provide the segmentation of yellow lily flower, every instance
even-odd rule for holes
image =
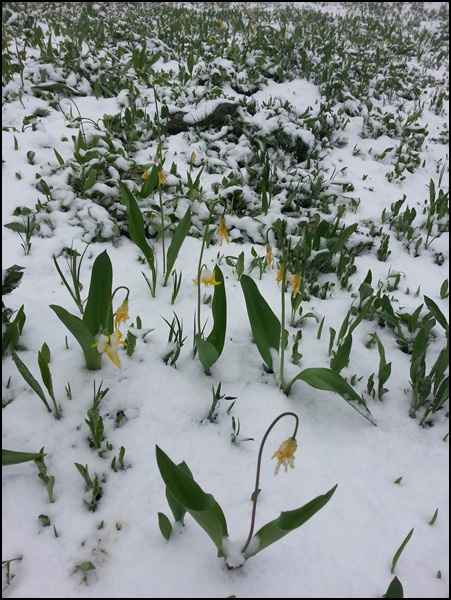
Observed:
[[[294,296],[298,293],[300,289],[300,285],[301,281],[300,274],[297,274],[293,275],[291,280],[290,282],[292,286],[292,295]]]
[[[228,245],[230,242],[229,236],[227,231],[225,218],[221,216],[218,234],[219,236],[219,243],[220,247],[222,245],[222,241],[225,240]]]
[[[289,465],[293,470],[294,466],[294,454],[297,449],[297,441],[293,438],[289,438],[282,443],[279,448],[274,454],[271,458],[277,458],[277,464],[275,470],[275,475],[277,475],[279,471],[281,465],[283,465],[286,473]]]
[[[167,183],[167,179],[163,172],[164,171],[159,171],[158,175],[158,179],[159,185],[161,185],[165,183]]]
[[[146,171],[142,174],[142,178],[145,182],[148,179],[149,175],[150,174]]]
[[[201,283],[207,286],[214,285],[220,285],[221,282],[217,282],[215,279],[215,275],[214,272],[213,272],[208,269],[204,268],[201,273],[200,282]],[[193,281],[194,285],[199,285],[197,279],[196,279],[191,280]]]
[[[273,267],[274,259],[271,246],[268,242],[266,245],[266,260],[268,267],[272,268]]]
[[[121,365],[118,353],[119,346],[122,345],[126,346],[125,342],[121,341],[122,334],[118,329],[110,335],[101,334],[98,339],[96,343],[91,346],[96,347],[99,353],[106,353],[112,362],[113,362],[119,369]]]
[[[116,312],[115,319],[114,328],[117,329],[121,323],[126,321],[129,317],[128,310],[129,302],[127,297],[126,297],[121,305],[117,310]]]

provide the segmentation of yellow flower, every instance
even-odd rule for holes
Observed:
[[[193,151],[191,155],[191,161],[190,159],[191,165],[194,165],[195,162],[197,157],[196,156],[195,152]]]
[[[167,183],[167,179],[163,172],[164,171],[159,171],[158,175],[158,179],[159,185],[161,185],[165,183]]]
[[[292,286],[292,295],[294,296],[298,293],[300,289],[300,285],[301,281],[300,274],[293,274],[289,271],[287,271],[285,276],[286,282]],[[283,278],[283,267],[281,267],[276,277],[277,284],[281,282]]]
[[[226,27],[225,23],[221,22],[220,25],[221,29],[225,29]]]
[[[219,243],[220,247],[222,245],[222,241],[225,240],[228,245],[230,242],[229,236],[227,231],[225,218],[223,216],[220,220],[219,231],[218,230],[219,238]]]
[[[266,245],[266,261],[269,268],[273,267],[274,259],[271,246],[268,242]]]
[[[282,443],[279,448],[274,454],[271,458],[277,458],[278,462],[275,469],[275,475],[277,475],[279,471],[280,466],[283,465],[286,473],[289,465],[293,470],[294,466],[294,454],[297,449],[297,441],[293,438],[289,438]]]
[[[200,282],[205,285],[207,286],[214,285],[218,285],[222,282],[218,282],[215,280],[215,276],[214,272],[213,272],[208,269],[204,268],[201,273]],[[198,281],[195,279],[192,280],[195,285],[199,285]]]
[[[300,274],[297,274],[293,275],[291,280],[290,282],[292,286],[292,295],[294,296],[298,293],[300,289],[300,285],[301,281]]]
[[[146,171],[142,174],[142,178],[145,182],[148,179],[149,175],[147,171]]]
[[[125,322],[129,317],[128,310],[129,302],[127,297],[126,297],[120,307],[117,309],[115,317],[115,322],[114,326],[117,330],[122,321],[123,322],[126,323]]]
[[[120,345],[126,345],[126,343],[121,340],[122,336],[121,331],[117,330],[110,335],[101,334],[98,339],[98,341],[91,346],[97,348],[98,352],[102,354],[106,352],[111,361],[120,369],[121,363],[118,354],[118,350]]]

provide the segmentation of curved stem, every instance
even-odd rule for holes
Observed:
[[[200,317],[201,309],[201,274],[203,266],[202,261],[205,247],[209,224],[210,225],[211,213],[207,221],[202,241],[201,249],[199,259],[197,273],[198,294],[197,299],[197,333],[201,336],[201,315]]]
[[[259,481],[260,477],[261,461],[264,445],[269,434],[278,421],[285,416],[293,416],[296,421],[295,429],[291,439],[296,439],[299,422],[299,417],[294,413],[289,411],[280,414],[270,425],[267,430],[262,439],[258,455],[255,487],[253,497],[253,502],[250,528],[248,537],[241,551],[244,554],[249,545],[252,538],[255,524]]]
[[[117,291],[121,290],[119,289],[123,289],[127,290],[126,300],[127,299],[128,299],[130,292],[129,288],[125,286],[120,286],[116,288],[112,294],[111,299],[112,302]]]

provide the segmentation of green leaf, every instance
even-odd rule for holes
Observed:
[[[334,392],[338,394],[353,408],[373,424],[377,425],[364,400],[347,382],[340,374],[331,369],[320,367],[315,368],[308,368],[300,372],[291,382],[288,387],[290,389],[293,383],[298,380],[302,380],[312,387],[322,390]]]
[[[57,151],[54,147],[54,153],[60,166],[63,166],[65,163],[64,159],[62,157]]]
[[[279,353],[281,333],[281,323],[259,291],[257,286],[253,279],[247,275],[243,274],[240,279],[240,283],[242,288],[245,299],[248,316],[250,323],[253,337],[261,356],[270,369],[273,370],[271,351],[271,347]]]
[[[172,532],[172,526],[168,518],[164,513],[158,512],[158,517],[159,527],[161,532],[163,536],[166,540],[169,540]]]
[[[60,92],[68,97],[73,96],[86,96],[86,93],[79,91],[72,87],[62,83],[48,83],[32,86],[32,90],[36,95],[41,96],[48,92]]]
[[[145,234],[145,229],[143,215],[133,195],[123,182],[119,181],[119,186],[123,202],[127,209],[128,223],[128,229],[131,239],[135,244],[143,253],[149,265],[153,268],[154,262],[154,252],[152,248],[148,243]]]
[[[45,453],[31,453],[14,451],[2,449],[2,466],[8,466],[43,458],[45,455]]]
[[[111,299],[112,295],[112,284],[113,274],[111,261],[106,251],[103,251],[96,259],[93,265],[90,284],[87,301],[83,317],[83,323],[94,338],[105,330],[110,334],[113,332],[113,316]]]
[[[23,223],[13,222],[4,225],[4,227],[8,228],[17,233],[21,234],[25,234],[27,233],[27,229]]]
[[[203,339],[200,334],[196,334],[195,339],[196,345],[198,352],[200,361],[202,364],[206,373],[209,374],[211,366],[219,359],[219,355],[216,349],[211,342]]]
[[[143,199],[148,197],[153,192],[157,185],[158,181],[159,170],[157,165],[154,165],[149,173],[147,178],[142,185],[139,195]]]
[[[386,594],[382,597],[387,598],[404,598],[403,589],[402,585],[398,578],[395,576],[388,588]]]
[[[222,551],[223,539],[228,536],[226,520],[223,511],[212,495],[204,492],[196,482],[179,467],[156,445],[156,457],[159,470],[164,482],[179,504],[184,507],[197,522],[206,532],[212,540],[217,548],[218,552],[218,556],[223,556]]]
[[[448,332],[449,329],[449,325],[445,316],[442,312],[438,306],[430,297],[424,296],[424,299],[427,307],[440,325],[444,328],[445,332]]]
[[[97,348],[91,346],[97,342],[94,337],[80,318],[71,314],[65,309],[56,305],[50,305],[50,307],[71,333],[72,333],[79,343],[84,354],[86,367],[91,370],[98,370],[101,366],[102,354],[98,352]]]
[[[187,511],[185,509],[176,499],[166,486],[166,498],[173,515],[176,522],[180,522],[183,526],[184,522],[184,517]],[[186,473],[189,477],[193,478],[192,474],[187,464],[183,461],[177,465],[180,469]]]
[[[334,356],[331,361],[330,364],[331,369],[337,373],[338,373],[349,364],[350,353],[352,346],[352,334],[349,332],[344,341],[337,349]]]
[[[16,264],[4,270],[3,271],[2,292],[2,296],[11,293],[14,289],[18,287],[21,281],[23,274],[24,268]]]
[[[217,265],[214,270],[215,276],[215,280],[221,284],[214,287],[214,291],[212,305],[213,327],[206,340],[213,345],[219,357],[223,350],[225,339],[227,320],[227,307],[225,285],[224,278],[221,270]]]
[[[45,355],[43,351],[38,351],[38,364],[41,374],[42,379],[44,384],[52,398],[54,397],[53,389],[52,376]]]
[[[329,502],[336,490],[337,484],[325,494],[317,497],[300,508],[291,511],[281,512],[278,518],[264,525],[253,537],[248,548],[244,553],[245,559],[248,559],[302,525]]]
[[[39,397],[47,408],[48,412],[51,412],[51,409],[48,403],[43,390],[39,383],[34,377],[27,367],[19,357],[13,348],[11,346],[11,356],[19,371],[22,376],[28,384]]]
[[[413,527],[412,529],[406,537],[397,551],[394,556],[392,561],[391,572],[393,574],[397,563],[405,547],[413,535],[414,529]]]
[[[5,330],[2,336],[2,357],[10,345],[14,348],[16,348],[18,344],[18,340],[19,336],[22,331],[26,318],[24,311],[24,305],[22,305],[18,311],[13,321],[12,321],[6,325]]]
[[[438,513],[439,509],[437,508],[434,513],[433,517],[431,519],[428,524],[432,526],[436,522],[438,515]]]
[[[165,287],[179,253],[181,247],[191,225],[191,212],[189,208],[175,230],[169,247],[167,252],[166,273],[164,284]]]

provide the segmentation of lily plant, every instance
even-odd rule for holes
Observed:
[[[112,285],[113,273],[111,261],[105,250],[95,259],[92,270],[91,279],[86,306],[83,313],[82,318],[72,314],[62,307],[57,305],[49,305],[62,322],[78,341],[84,354],[86,367],[91,370],[100,369],[102,356],[105,352],[117,367],[121,366],[119,355],[119,346],[125,346],[119,326],[128,318],[129,289],[122,285],[112,292]],[[128,292],[124,300],[114,315],[112,306],[115,293],[122,288]]]
[[[194,334],[195,344],[195,349],[198,353],[206,374],[210,374],[211,367],[219,358],[224,348],[227,319],[227,304],[224,277],[220,268],[217,264],[212,272],[203,262],[204,251],[210,236],[209,226],[211,218],[211,213],[203,235],[196,278],[192,282],[198,287],[197,300],[197,311],[195,319],[195,330]],[[205,328],[201,321],[201,285],[207,286],[213,286],[214,290],[212,304],[213,328],[206,338],[203,333]],[[220,246],[224,240],[229,244],[229,238],[226,225],[225,217],[221,216],[218,232]]]
[[[286,380],[285,357],[288,335],[285,328],[286,314],[286,293],[290,285],[292,295],[298,294],[301,284],[300,273],[291,273],[289,261],[289,243],[285,238],[282,242],[282,253],[280,265],[276,280],[280,284],[281,292],[281,316],[280,320],[261,294],[254,280],[249,275],[241,274],[240,282],[244,296],[253,338],[267,369],[273,373],[276,367],[274,359],[278,356],[278,379],[280,388],[288,396],[295,381],[303,381],[315,389],[334,392],[341,396],[352,407],[373,424],[377,425],[364,400],[340,374],[330,368],[320,367],[305,368],[290,380]]]
[[[296,419],[293,435],[282,443],[272,457],[277,459],[275,476],[282,465],[287,472],[289,466],[293,470],[297,443],[296,439],[299,422],[298,416],[292,412],[283,412],[271,423],[262,440],[258,455],[254,493],[252,495],[252,512],[249,532],[245,541],[238,543],[232,542],[229,537],[226,518],[221,507],[212,495],[204,492],[194,479],[189,467],[183,462],[177,465],[166,455],[162,449],[156,446],[156,459],[159,470],[166,487],[166,497],[176,522],[183,525],[186,513],[190,514],[209,536],[216,547],[218,557],[224,558],[229,568],[241,567],[246,561],[283,537],[301,526],[326,505],[336,491],[337,484],[326,493],[315,498],[300,508],[280,513],[279,517],[265,524],[254,535],[262,456],[265,443],[271,431],[278,421],[290,415]],[[173,528],[171,522],[164,513],[158,513],[160,529],[164,537],[169,541]]]

